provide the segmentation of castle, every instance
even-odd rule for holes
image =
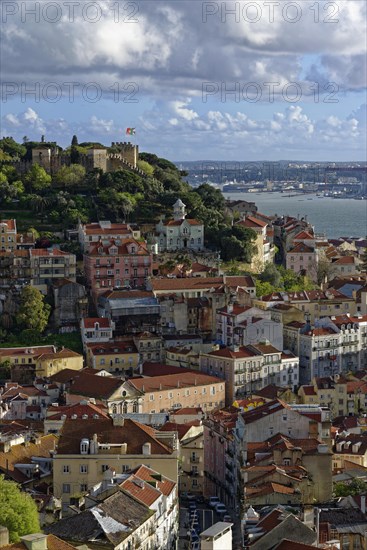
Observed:
[[[112,142],[111,147],[117,152],[108,152],[107,148],[101,148],[94,147],[90,148],[86,154],[81,154],[78,163],[82,165],[88,172],[98,167],[105,172],[114,171],[121,169],[129,169],[142,175],[146,175],[137,166],[139,155],[139,147],[129,142]],[[18,161],[14,165],[18,172],[23,173],[27,172],[33,164],[38,164],[43,167],[46,171],[52,175],[58,172],[61,167],[71,165],[71,156],[61,152],[56,144],[45,143],[43,146],[43,143],[32,149],[32,161]]]

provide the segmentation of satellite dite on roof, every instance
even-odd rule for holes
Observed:
[[[218,522],[213,525],[204,531],[200,534],[201,544],[201,550],[232,550],[232,523],[222,522]]]

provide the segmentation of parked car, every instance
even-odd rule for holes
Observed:
[[[216,505],[220,503],[220,501],[219,497],[215,496],[211,496],[213,497],[210,497],[208,503],[211,508],[215,508],[216,506]]]
[[[216,512],[220,515],[225,515],[227,514],[227,510],[224,504],[222,503],[217,503],[215,507]]]
[[[186,498],[190,501],[196,500],[196,495],[192,493],[187,493]]]
[[[225,516],[224,514],[223,521],[224,522],[232,523],[232,519],[230,515],[226,514]]]

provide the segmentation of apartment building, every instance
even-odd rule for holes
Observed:
[[[256,232],[257,237],[255,243],[257,251],[252,258],[250,268],[255,272],[261,272],[266,262],[272,262],[274,257],[274,246],[272,242],[268,237],[267,233],[268,223],[254,216],[247,216],[237,224],[246,228],[251,229]]]
[[[226,404],[230,406],[237,397],[250,395],[255,391],[272,383],[278,385],[288,385],[292,387],[298,384],[299,376],[299,362],[298,357],[291,353],[286,354],[272,346],[269,342],[220,349],[215,351],[200,354],[200,371],[222,378],[226,381]]]
[[[31,249],[29,251],[31,275],[32,277],[31,284],[37,288],[43,293],[46,294],[50,285],[61,279],[68,279],[76,283],[76,255],[56,249]]]
[[[256,343],[262,340],[267,340],[275,347],[279,349],[283,349],[283,325],[279,322],[274,322],[270,317],[270,312],[255,307],[247,306],[241,306],[235,303],[217,310],[217,328],[216,339],[226,346],[237,345],[246,345]]]
[[[178,423],[170,421],[164,424],[159,431],[177,431],[180,445],[179,458],[180,465],[179,468],[179,490],[181,494],[188,492],[197,495],[203,495],[204,489],[204,428],[202,422],[198,420],[195,420],[184,423]]]
[[[11,251],[16,249],[17,241],[17,236],[16,219],[10,219],[6,220],[0,220],[0,251]]]
[[[140,231],[135,227],[129,224],[121,223],[112,223],[108,220],[96,222],[86,224],[79,224],[78,229],[78,238],[82,248],[83,252],[88,253],[90,249],[94,247],[98,242],[102,242],[102,245],[107,245],[112,240],[122,241],[129,238],[136,239],[140,239]]]
[[[210,411],[218,407],[223,407],[225,403],[225,383],[220,378],[182,368],[175,374],[169,374],[169,366],[166,374],[163,364],[161,376],[134,378],[127,381],[123,387],[125,392],[123,410],[130,413],[134,403],[138,398],[138,412],[144,414],[151,414],[171,411],[175,409],[200,407],[205,411]]]
[[[118,473],[123,473],[143,464],[177,483],[178,479],[178,466],[179,446],[176,432],[158,432],[152,428],[129,419],[117,416],[112,419],[108,418],[66,419],[59,439],[57,451],[54,457],[53,477],[54,481],[54,494],[56,498],[61,498],[64,508],[70,504],[72,497],[80,493],[85,494],[97,483],[103,481],[105,472],[110,469]]]
[[[105,245],[101,241],[90,247],[88,253],[84,255],[84,270],[87,281],[92,291],[96,295],[106,289],[129,287],[133,288],[144,287],[149,276],[150,278],[152,271],[152,258],[151,254],[148,250],[145,241],[139,241],[129,238],[122,241],[116,240],[112,240]]]
[[[317,267],[318,257],[315,248],[305,244],[304,242],[299,242],[286,253],[286,268],[291,270],[298,275],[306,275],[314,281],[317,281]]]
[[[141,365],[145,362],[161,362],[163,359],[163,343],[162,339],[159,335],[146,331],[134,335],[133,340],[139,353],[139,358]]]
[[[9,250],[0,250],[0,287],[5,288],[14,286],[17,287],[30,284],[31,280],[31,265],[29,253],[27,250],[22,250],[13,249]]]
[[[113,338],[113,332],[115,328],[115,323],[111,319],[107,318],[91,318],[85,317],[81,319],[80,327],[81,331],[81,336],[83,344],[84,350],[88,343],[94,344],[97,343],[105,343],[111,341]]]
[[[330,288],[324,291],[320,290],[289,292],[275,292],[268,295],[253,300],[253,305],[263,309],[269,309],[279,304],[291,305],[299,309],[306,316],[307,314],[312,324],[317,319],[324,317],[336,316],[346,314],[355,315],[356,311],[356,303],[353,297],[347,296],[335,289]]]
[[[139,373],[140,369],[140,356],[133,339],[126,339],[110,342],[91,344],[86,344],[86,358],[87,366],[99,370],[105,370],[108,372],[121,375],[132,376]]]
[[[307,384],[315,377],[325,377],[357,370],[362,368],[366,365],[367,349],[367,316],[353,316],[349,314],[321,318],[313,325],[309,322],[304,323],[292,322],[284,327],[284,345],[300,357],[300,383]]]
[[[257,506],[261,505],[280,504],[311,505],[315,502],[328,502],[332,497],[332,454],[327,445],[320,440],[315,438],[297,439],[279,433],[263,442],[253,442],[248,445],[247,462],[241,469],[245,505]]]
[[[23,383],[32,383],[36,377],[49,377],[66,368],[74,370],[80,370],[83,366],[83,356],[71,350],[64,348],[59,350],[54,346],[28,346],[30,347],[6,348],[0,349],[0,361],[9,361],[11,366],[11,376],[13,381]]]

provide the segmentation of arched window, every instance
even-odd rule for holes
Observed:
[[[135,401],[133,404],[133,413],[138,413],[138,403]]]
[[[126,401],[123,403],[123,414],[127,414],[128,409],[128,405]]]

